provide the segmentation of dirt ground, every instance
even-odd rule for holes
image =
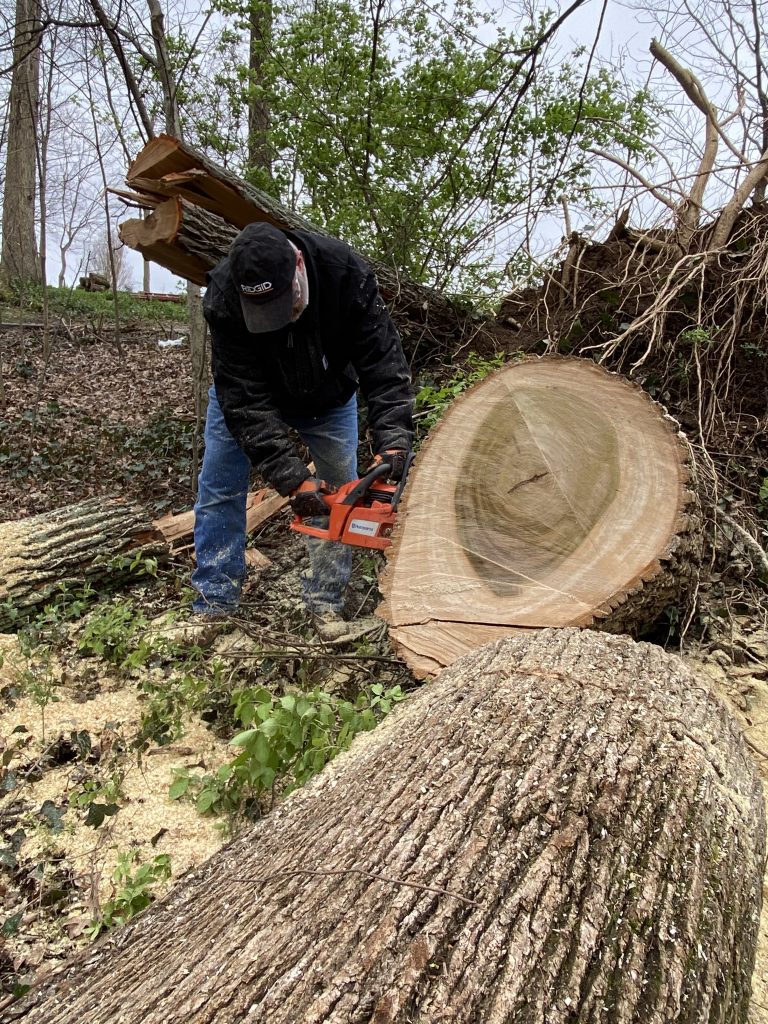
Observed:
[[[38,646],[21,643],[15,634],[0,634],[0,922],[5,943],[0,948],[0,1007],[17,986],[28,984],[88,940],[88,928],[127,887],[114,877],[121,855],[134,865],[161,865],[170,856],[170,877],[159,870],[150,892],[160,896],[187,870],[209,857],[227,838],[226,820],[198,814],[192,801],[169,798],[169,787],[179,770],[213,773],[233,756],[228,741],[235,729],[227,710],[236,686],[274,684],[283,692],[314,686],[350,698],[372,683],[406,690],[417,684],[393,654],[382,625],[338,646],[321,642],[306,622],[299,597],[305,550],[281,514],[263,526],[251,540],[271,564],[251,569],[241,616],[193,656],[160,650],[136,667],[119,667],[93,651],[85,619],[64,615],[38,624]],[[39,339],[30,334],[0,332],[0,522],[17,519],[93,496],[124,496],[140,502],[154,517],[192,507],[191,456],[195,432],[186,348],[157,345],[177,332],[160,330],[127,335],[121,354],[111,345],[58,339],[44,376]],[[735,544],[726,573],[715,574],[701,589],[699,610],[682,645],[682,655],[705,675],[743,723],[746,737],[768,786],[768,603],[759,587],[733,589],[727,577],[744,580],[746,553]],[[184,551],[154,578],[144,577],[99,604],[100,613],[130,610],[145,637],[174,631],[168,612],[183,623],[189,599],[190,554]],[[357,553],[347,612],[365,625],[377,601],[379,557]],[[750,1016],[751,1024],[768,1024],[768,911],[764,909]],[[662,625],[653,639],[677,651],[680,638]],[[268,811],[272,795],[251,810],[256,814]],[[140,635],[133,635],[126,650],[135,650]]]

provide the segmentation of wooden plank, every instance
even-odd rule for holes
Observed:
[[[249,492],[246,502],[246,533],[249,533],[288,505],[289,499],[281,496],[270,488],[263,488],[257,491]],[[182,541],[192,537],[195,519],[194,508],[178,514],[169,514],[153,522],[153,526],[160,532],[168,543],[176,546]]]

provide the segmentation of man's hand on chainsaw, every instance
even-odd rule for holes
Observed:
[[[383,462],[389,463],[391,468],[388,478],[394,482],[399,481],[402,477],[405,470],[409,454],[408,450],[394,449],[390,449],[376,455],[371,466],[368,467],[368,472]]]
[[[329,507],[321,496],[335,494],[336,488],[322,480],[310,476],[300,486],[290,493],[290,504],[295,514],[303,519],[318,516],[329,516]]]

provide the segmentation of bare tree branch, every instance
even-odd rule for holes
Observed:
[[[129,90],[138,110],[147,139],[154,138],[155,134],[152,122],[143,100],[142,94],[129,63],[115,27],[110,21],[98,0],[88,0],[102,28],[109,39],[122,70]]]

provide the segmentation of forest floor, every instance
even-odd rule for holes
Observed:
[[[318,639],[299,601],[305,547],[288,528],[288,513],[279,513],[257,530],[248,542],[270,562],[253,564],[240,614],[215,637],[195,634],[185,627],[190,598],[190,550],[158,569],[141,564],[134,583],[113,594],[64,594],[22,634],[0,634],[0,984],[0,1005],[99,933],[133,914],[220,847],[234,829],[268,811],[283,790],[303,780],[297,763],[258,787],[244,786],[228,767],[237,751],[228,741],[248,724],[238,694],[271,692],[276,702],[298,694],[318,694],[318,706],[366,727],[416,683],[391,649],[382,623],[370,618],[378,600],[380,556],[357,552],[347,609],[361,633],[334,644]],[[67,336],[58,338],[44,373],[40,338],[30,331],[0,331],[0,523],[34,515],[91,497],[128,497],[138,502],[155,518],[193,506],[191,463],[195,432],[187,348],[157,344],[181,336],[177,324],[125,333],[120,350],[110,341],[91,342]],[[742,577],[744,553],[735,546],[727,573],[711,575],[702,585],[697,613],[683,641],[669,622],[650,638],[674,650],[705,674],[738,716],[768,786],[768,607],[751,589],[738,594],[723,576]],[[768,910],[763,915],[750,1021],[768,1024]],[[330,756],[339,737],[326,731],[319,746]]]

